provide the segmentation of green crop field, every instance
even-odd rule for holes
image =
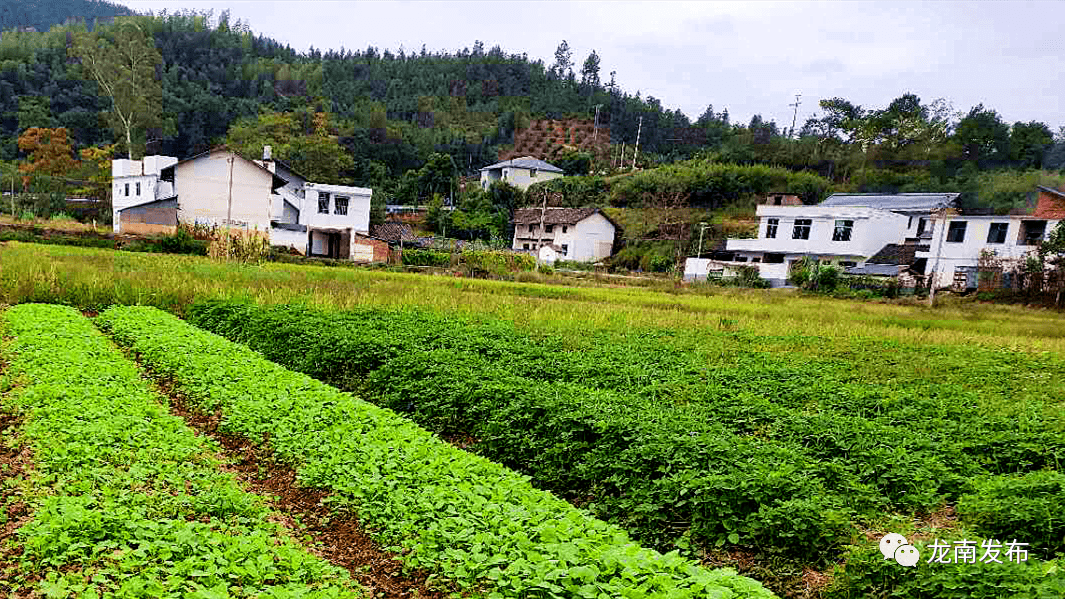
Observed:
[[[1055,312],[953,301],[940,306],[864,303],[810,297],[779,290],[698,292],[601,287],[569,287],[292,265],[234,266],[195,257],[149,255],[11,242],[0,246],[0,302],[60,303],[99,313],[96,325],[158,377],[177,387],[207,412],[220,411],[224,430],[267,446],[309,486],[327,490],[334,510],[357,513],[382,542],[450,590],[508,596],[759,596],[759,588],[719,567],[736,569],[785,597],[1063,597],[1065,589],[1065,318]],[[883,557],[877,541],[888,532],[903,534],[921,553],[912,569]],[[1025,543],[1027,555],[968,560],[956,547]],[[13,307],[7,315],[9,337],[18,323]]]

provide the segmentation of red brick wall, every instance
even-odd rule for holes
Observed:
[[[386,262],[388,261],[390,249],[387,243],[379,240],[359,237],[353,241],[353,245],[369,246],[373,248],[373,262]]]

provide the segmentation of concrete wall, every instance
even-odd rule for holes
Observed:
[[[270,230],[270,211],[272,175],[255,164],[227,152],[215,152],[175,166],[175,188],[179,201],[178,222],[234,227],[266,231]],[[230,208],[230,183],[232,179],[232,203]],[[227,214],[231,214],[231,222],[227,222]],[[232,178],[229,176],[232,157]]]
[[[771,206],[761,205],[756,209],[760,218],[759,239],[729,239],[726,244],[727,250],[760,253],[830,254],[854,256],[871,256],[889,243],[900,243],[906,238],[911,227],[916,228],[916,220],[896,213],[868,208],[805,206]],[[836,220],[853,220],[850,241],[832,241]],[[808,219],[812,221],[808,239],[792,239],[795,219]],[[778,219],[776,238],[767,238],[767,229],[771,218]]]
[[[575,226],[568,229],[567,233],[559,235],[555,243],[557,245],[566,242],[569,250],[564,259],[585,262],[593,262],[611,256],[615,233],[615,226],[601,214],[596,213],[578,222]],[[572,244],[567,243],[568,239]]]
[[[297,231],[276,227],[272,227],[270,231],[270,242],[271,246],[290,247],[295,248],[300,254],[306,254],[307,250],[308,234],[307,230],[301,231]]]

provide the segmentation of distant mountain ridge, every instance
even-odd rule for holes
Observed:
[[[90,26],[94,20],[109,19],[118,16],[128,16],[136,14],[133,10],[121,5],[103,0],[0,0],[0,29],[5,31],[13,29],[24,30],[48,31],[52,26],[64,24],[71,20],[83,21]]]

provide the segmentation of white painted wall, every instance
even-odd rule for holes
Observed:
[[[1060,220],[1040,219],[1024,216],[966,216],[959,215],[937,220],[927,252],[918,252],[915,257],[927,259],[926,274],[933,274],[933,284],[938,288],[952,285],[956,268],[977,266],[981,251],[987,249],[995,252],[998,258],[1008,261],[1021,260],[1037,248],[1033,245],[1025,245],[1020,242],[1020,237],[1022,222],[1046,220],[1047,224],[1044,239],[1057,225]],[[1008,223],[1005,244],[988,243],[988,236],[992,223]],[[949,231],[951,222],[966,222],[965,238],[960,242],[948,242],[945,237]]]
[[[300,214],[301,223],[311,227],[340,229],[351,228],[355,233],[369,234],[369,218],[372,190],[367,188],[309,183],[304,186],[305,192],[304,207]],[[348,206],[347,215],[335,215],[335,196],[343,196],[348,198]],[[328,194],[328,213],[318,213],[319,194]]]
[[[595,213],[578,222],[565,233],[560,233],[556,237],[555,244],[559,245],[564,243],[568,245],[568,252],[564,259],[585,262],[593,262],[610,256],[612,249],[615,233],[615,226],[601,214]]]
[[[728,251],[813,254],[829,254],[863,256],[871,256],[889,243],[901,243],[907,235],[910,225],[909,217],[887,211],[858,207],[786,206],[773,206],[759,205],[757,211],[760,218],[758,239],[729,239],[725,245]],[[836,220],[852,220],[853,224],[850,241],[832,241]],[[795,219],[808,219],[812,220],[809,239],[792,239]],[[779,222],[775,239],[766,237],[768,220],[776,217]]]
[[[302,232],[272,227],[270,231],[270,244],[274,246],[289,247],[293,247],[301,253],[306,253],[307,248],[308,234],[307,230]]]
[[[178,217],[179,222],[226,226],[265,231],[270,230],[270,211],[272,174],[252,162],[247,161],[228,152],[215,152],[175,166],[175,190],[178,195],[179,208]],[[230,184],[232,180],[232,205],[230,209]],[[230,177],[230,158],[232,158],[232,177]],[[228,213],[232,215],[230,223],[226,222]]]
[[[550,171],[536,170],[535,175],[531,169],[516,167],[503,167],[505,168],[481,171],[481,181],[482,189],[487,189],[493,181],[501,180],[520,189],[524,190],[533,184],[563,176],[563,173]]]

